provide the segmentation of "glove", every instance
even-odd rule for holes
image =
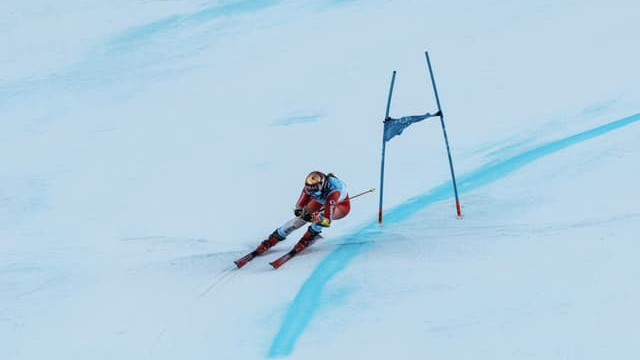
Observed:
[[[298,208],[294,210],[294,214],[297,218],[298,217],[307,222],[311,222],[313,219],[313,214],[311,213],[307,213],[304,209],[300,208]]]
[[[331,223],[331,220],[328,218],[322,217],[318,223],[317,224],[323,227],[330,227]]]

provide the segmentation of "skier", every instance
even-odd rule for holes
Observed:
[[[325,174],[319,171],[313,171],[307,175],[303,189],[294,209],[294,218],[288,221],[278,228],[255,249],[258,255],[263,253],[281,241],[285,240],[287,236],[307,223],[311,223],[306,232],[294,247],[295,251],[299,252],[309,246],[318,236],[324,228],[331,226],[332,220],[344,218],[350,211],[350,201],[345,183],[332,174]]]

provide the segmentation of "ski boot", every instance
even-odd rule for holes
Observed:
[[[284,237],[283,237],[279,234],[277,228],[269,237],[269,238],[261,242],[261,244],[256,248],[255,253],[256,255],[260,255],[267,251],[267,250],[275,245],[279,242],[284,240],[286,238]]]
[[[312,244],[316,239],[320,233],[320,232],[316,231],[310,226],[309,226],[306,232],[294,247],[294,251],[297,253],[303,250]]]

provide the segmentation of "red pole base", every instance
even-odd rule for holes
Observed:
[[[456,206],[457,214],[458,219],[462,219],[463,217],[463,215],[461,209],[461,204],[458,202],[456,202]]]

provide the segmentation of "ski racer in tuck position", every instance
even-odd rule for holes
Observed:
[[[351,207],[346,184],[331,173],[327,174],[319,171],[313,171],[306,176],[304,186],[295,206],[294,213],[295,217],[278,228],[251,253],[251,258],[262,254],[278,243],[286,239],[291,233],[309,223],[311,224],[293,249],[297,254],[315,241],[324,228],[331,226],[333,220],[341,219],[348,215]],[[235,265],[241,267],[247,262],[238,260]]]
[[[287,236],[307,223],[312,223],[295,247],[298,252],[310,245],[322,231],[322,229],[330,226],[332,221],[344,218],[350,211],[350,201],[345,183],[331,173],[326,175],[319,171],[313,171],[307,175],[304,186],[294,209],[294,218],[288,221],[278,228],[256,249],[262,253],[281,241],[285,240]]]

